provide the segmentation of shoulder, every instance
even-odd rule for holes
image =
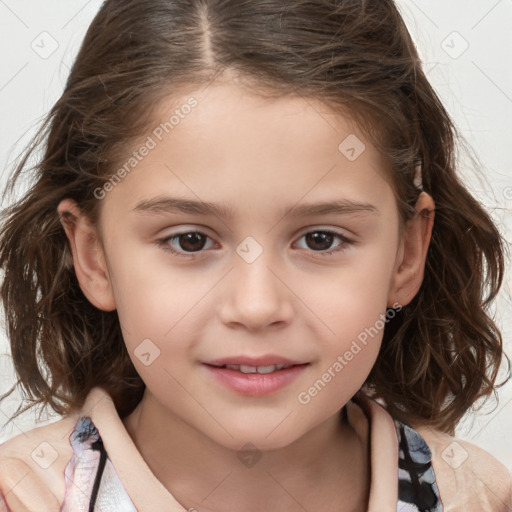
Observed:
[[[415,427],[415,429],[426,442],[431,452],[433,468],[445,512],[454,512],[458,511],[471,512],[512,512],[511,478],[507,468],[494,457],[480,447],[429,427]]]
[[[7,506],[7,510],[12,512],[32,510],[37,510],[43,512],[58,511],[62,502],[65,490],[64,473],[65,468],[72,455],[72,449],[69,442],[69,437],[77,420],[74,415],[51,424],[22,433],[0,445],[0,511]]]

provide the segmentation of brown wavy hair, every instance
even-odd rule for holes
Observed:
[[[145,389],[126,351],[116,311],[106,312],[95,308],[82,293],[75,274],[69,245],[56,208],[63,198],[72,198],[95,225],[98,221],[101,202],[93,195],[124,159],[131,144],[150,129],[156,106],[168,96],[232,76],[261,96],[299,95],[306,99],[318,99],[355,120],[368,139],[393,162],[392,181],[402,222],[411,218],[420,190],[414,185],[414,170],[419,161],[422,165],[423,188],[435,200],[436,214],[423,283],[416,297],[386,325],[381,352],[364,388],[385,400],[392,415],[406,422],[431,425],[451,434],[460,418],[479,398],[492,394],[503,354],[501,334],[487,311],[502,283],[504,268],[504,243],[492,219],[466,189],[455,172],[455,143],[461,137],[426,77],[413,41],[393,0],[188,0],[106,0],[90,25],[62,93],[14,169],[5,192],[12,191],[25,173],[31,182],[27,193],[3,211],[0,241],[0,267],[5,272],[1,290],[12,354],[19,385],[30,404],[43,404],[63,415],[81,406],[91,387],[101,386],[110,392],[121,417],[132,411]],[[43,145],[43,156],[37,164],[28,168],[29,157]]]

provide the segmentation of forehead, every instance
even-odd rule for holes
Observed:
[[[259,93],[244,86],[225,84],[212,84],[196,90],[164,97],[155,109],[150,130],[157,139],[165,138],[172,133],[173,137],[209,135],[207,139],[200,140],[202,145],[212,140],[212,146],[217,146],[218,138],[235,142],[232,149],[239,147],[243,149],[270,139],[271,145],[280,141],[297,140],[297,151],[300,143],[305,139],[332,145],[333,141],[340,141],[350,134],[356,135],[361,139],[365,138],[347,108],[333,107],[318,99],[295,94],[284,95],[275,93]],[[244,139],[246,143],[245,148],[241,144]]]
[[[389,192],[387,161],[371,144],[352,120],[321,102],[299,96],[264,97],[240,87],[227,85],[213,85],[178,96],[170,96],[162,101],[154,111],[153,122],[147,131],[132,148],[134,153],[141,153],[144,146],[151,148],[138,160],[109,197],[125,195],[124,199],[133,208],[136,202],[167,192],[205,201],[239,202],[244,193],[255,201],[245,201],[244,206],[258,208],[262,198],[269,202],[292,203],[312,195],[326,196],[330,193],[346,196],[355,201],[383,200],[383,191]]]

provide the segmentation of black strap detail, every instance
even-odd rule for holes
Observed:
[[[404,454],[404,460],[399,462],[399,467],[408,471],[412,482],[403,481],[399,481],[399,498],[406,503],[411,503],[416,505],[420,512],[427,512],[431,510],[437,502],[437,498],[429,484],[425,482],[420,482],[419,476],[432,466],[430,463],[426,464],[419,464],[414,462],[411,456],[403,425],[400,425],[400,446]]]
[[[100,458],[97,471],[94,482],[90,500],[89,505],[88,512],[94,512],[94,510],[104,470],[107,458],[107,454],[101,439],[99,439],[93,443],[92,442],[91,449],[100,452]]]

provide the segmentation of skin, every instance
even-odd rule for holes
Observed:
[[[167,99],[158,110],[154,126],[168,119],[175,107],[193,95],[199,104],[102,200],[99,230],[90,224],[70,199],[62,201],[57,211],[74,214],[74,222],[63,222],[72,250],[76,273],[84,293],[94,306],[107,311],[117,309],[129,355],[147,387],[143,400],[123,423],[155,475],[185,507],[203,511],[318,510],[365,511],[369,489],[368,446],[340,416],[339,411],[361,387],[377,358],[383,331],[379,331],[325,388],[304,405],[297,399],[346,351],[361,332],[374,325],[388,307],[408,304],[421,285],[433,220],[433,198],[422,192],[416,206],[419,215],[405,225],[402,236],[394,193],[386,177],[387,163],[353,123],[319,103],[294,96],[271,100],[250,94],[239,86],[217,84],[180,99]],[[276,392],[262,397],[248,397],[226,388],[213,379],[201,362],[241,354],[253,357],[270,353],[309,364],[293,382]],[[225,204],[233,210],[232,218],[172,212],[142,213],[133,210],[139,201],[168,196]],[[283,217],[282,208],[339,199],[370,203],[376,210],[299,217],[292,212]],[[182,232],[199,231],[207,236],[203,250],[192,253],[182,237],[166,243],[186,256],[171,255],[158,240]],[[365,143],[365,150],[352,162],[337,148],[350,133]],[[150,339],[161,354],[147,367],[133,354],[143,339]],[[250,235],[264,251],[248,264],[235,250]],[[236,455],[250,441],[262,456],[254,467],[245,467]],[[304,234],[329,230],[350,239],[350,243],[334,237],[329,245],[305,239]],[[341,249],[325,257],[322,250]]]

